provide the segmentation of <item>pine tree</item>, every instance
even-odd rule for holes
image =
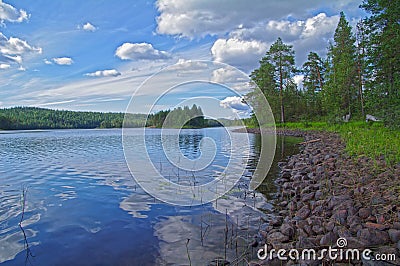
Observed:
[[[293,46],[284,44],[281,38],[278,38],[276,42],[272,44],[269,50],[260,62],[260,68],[254,71],[250,76],[253,82],[254,82],[258,85],[269,101],[274,114],[278,113],[276,109],[276,98],[278,98],[279,111],[280,115],[279,119],[281,123],[285,123],[285,90],[288,90],[293,84],[293,77],[296,72]]]
[[[339,115],[352,114],[358,110],[356,102],[358,97],[357,80],[356,55],[355,40],[351,31],[351,27],[347,21],[343,12],[341,12],[339,22],[334,35],[334,43],[329,46],[328,56],[330,65],[328,69],[327,83],[324,89],[325,104],[330,115],[337,117]]]
[[[400,1],[388,0],[365,0],[361,6],[372,15],[368,17],[363,21],[365,28],[365,32],[368,37],[366,44],[367,58],[367,69],[368,79],[366,83],[367,91],[366,99],[367,103],[367,109],[371,112],[377,113],[383,118],[387,125],[396,127],[400,127],[400,30]]]
[[[325,63],[316,52],[310,52],[308,56],[308,60],[303,64],[302,72],[304,76],[303,81],[303,88],[306,94],[304,95],[307,107],[307,113],[309,117],[322,116],[323,114],[321,92],[324,86],[325,72]]]

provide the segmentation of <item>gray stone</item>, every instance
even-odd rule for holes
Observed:
[[[363,219],[364,219],[368,218],[371,214],[371,209],[369,208],[361,208],[358,212],[358,216]]]
[[[326,234],[321,238],[320,243],[321,246],[333,246],[338,238],[337,234],[334,233],[334,232],[330,232]]]
[[[307,202],[313,199],[315,194],[314,192],[310,192],[310,193],[305,194],[302,196],[302,200],[303,202]]]
[[[268,241],[271,243],[281,242],[279,243],[287,242],[289,239],[289,237],[285,235],[280,232],[275,232],[273,233],[268,235]]]
[[[386,231],[382,231],[369,228],[364,228],[366,229],[362,229],[357,232],[357,237],[361,238],[366,240],[370,246],[387,244],[388,242],[389,244],[390,240],[388,233]]]
[[[320,241],[320,245],[325,246],[333,246],[336,242],[338,237],[337,234],[333,233],[334,232],[329,232],[322,237]]]
[[[299,239],[297,243],[296,244],[296,248],[302,248],[300,249],[307,248],[312,248],[317,246],[315,242],[315,239],[301,236],[299,236]]]
[[[296,216],[303,220],[307,218],[310,214],[310,208],[309,210],[308,206],[303,206],[303,207],[299,209],[296,213]]]
[[[396,242],[400,241],[400,230],[393,229],[389,229],[388,232],[390,238],[393,243],[398,243]]]
[[[280,228],[281,233],[282,233],[287,236],[288,236],[291,240],[294,235],[294,230],[293,226],[289,225],[291,224],[284,223]]]
[[[318,190],[319,191],[316,191],[314,196],[315,200],[320,200],[322,198],[323,194],[322,192]]]

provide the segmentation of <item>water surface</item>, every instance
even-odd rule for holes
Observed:
[[[236,156],[249,156],[250,160],[243,175],[238,183],[228,194],[213,202],[198,206],[180,207],[161,202],[144,192],[134,181],[126,164],[121,142],[121,129],[106,130],[59,130],[0,133],[0,262],[4,265],[22,265],[26,263],[34,265],[180,265],[204,265],[216,258],[225,258],[230,261],[244,262],[243,257],[250,258],[255,254],[249,245],[257,231],[268,219],[272,196],[274,171],[257,192],[248,192],[247,187],[258,158],[260,141],[258,135],[250,135],[251,151]],[[226,138],[222,129],[209,129],[187,130],[181,132],[180,149],[185,156],[195,160],[199,155],[199,142],[204,135],[221,140]],[[199,182],[207,182],[214,172],[226,166],[228,158],[221,152],[212,165],[198,176]],[[173,167],[169,167],[162,156],[151,158],[176,182],[180,182]],[[280,152],[282,147],[294,153],[294,139],[277,139],[284,142],[283,146],[278,145],[277,162],[290,154]],[[161,148],[156,139],[160,132],[154,128],[154,140],[148,149],[155,155],[160,153]],[[26,190],[25,211],[21,225],[24,231],[18,225],[21,220],[23,203],[21,195]],[[232,149],[224,141],[216,141],[219,151]]]

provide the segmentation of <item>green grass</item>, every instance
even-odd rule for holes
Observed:
[[[361,121],[354,121],[354,122],[335,124],[329,124],[325,122],[308,122],[286,123],[283,125],[277,123],[276,128],[283,128],[306,130],[319,130],[339,133],[346,144],[346,149],[349,154],[353,156],[365,156],[376,159],[383,155],[386,161],[390,165],[395,164],[400,162],[400,130],[392,130],[385,127],[380,122],[368,123]]]

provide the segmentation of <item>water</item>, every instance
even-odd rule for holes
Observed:
[[[216,201],[201,206],[181,207],[161,202],[144,192],[134,181],[126,164],[122,147],[121,129],[107,130],[60,130],[15,132],[0,135],[0,264],[7,265],[187,265],[204,265],[218,257],[243,263],[243,258],[254,258],[254,250],[248,247],[252,237],[268,218],[272,206],[269,201],[273,192],[273,178],[276,173],[272,172],[264,185],[260,186],[259,192],[249,193],[246,188],[257,161],[259,150],[259,135],[250,135],[251,150],[247,155],[251,157],[244,173],[237,185],[226,195]],[[224,129],[199,129],[181,131],[180,150],[189,158],[194,159],[199,156],[198,145],[202,135],[223,138]],[[217,158],[209,170],[202,173],[208,179],[217,168],[226,166],[228,158]],[[283,147],[294,153],[293,139],[277,139],[284,142],[283,146],[278,145],[278,161],[288,155],[279,151]],[[156,155],[161,146],[155,140],[150,147]],[[23,205],[22,194],[26,190],[24,215],[20,226]],[[230,148],[221,145],[225,142],[217,141],[217,148],[221,150]],[[161,164],[163,171],[173,171],[171,167]],[[160,157],[153,157],[155,165],[160,161]],[[153,129],[153,136],[159,135],[158,129]]]

